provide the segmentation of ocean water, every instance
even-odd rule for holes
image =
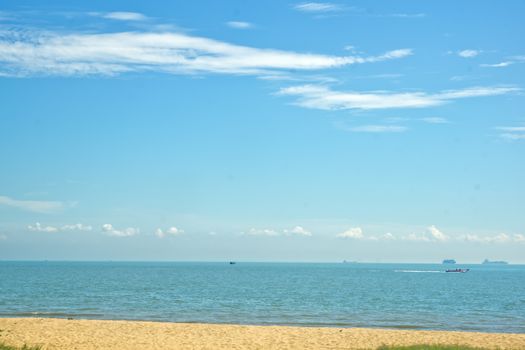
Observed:
[[[96,319],[115,319],[243,324],[395,328],[525,333],[525,265],[496,266],[478,265],[460,265],[471,270],[467,273],[444,273],[446,265],[414,264],[328,264],[262,263],[170,263],[126,262],[0,262],[0,317],[66,317]]]

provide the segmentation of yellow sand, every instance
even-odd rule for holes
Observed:
[[[525,334],[509,334],[430,331],[370,329],[356,328],[320,328],[300,327],[193,324],[149,322],[51,319],[33,318],[16,318],[4,319],[0,318],[0,341],[10,345],[42,345],[44,349],[108,349],[256,349],[374,349],[381,345],[442,344],[460,344],[495,349],[525,349]]]

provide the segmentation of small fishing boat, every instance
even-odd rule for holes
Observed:
[[[229,264],[232,265],[236,264],[236,262],[234,261],[230,261]]]
[[[459,268],[455,269],[448,269],[444,272],[451,273],[465,273],[469,271],[471,269],[464,269]]]

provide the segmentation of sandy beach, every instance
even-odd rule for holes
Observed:
[[[474,346],[490,349],[525,349],[525,334],[478,333],[472,332],[425,331],[352,328],[319,328],[301,327],[194,324],[127,321],[78,320],[30,318],[0,318],[0,341],[10,345],[41,345],[45,349],[76,349],[80,350],[95,349],[374,349],[382,345],[441,344],[458,344]]]

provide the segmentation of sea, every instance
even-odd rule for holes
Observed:
[[[0,266],[0,317],[51,317],[80,319],[139,320],[198,323],[212,323],[330,327],[375,327],[380,328],[525,333],[525,265],[461,265],[415,264],[321,263],[272,263],[140,262],[27,262],[1,261]],[[469,273],[445,273],[446,268],[470,268]]]

